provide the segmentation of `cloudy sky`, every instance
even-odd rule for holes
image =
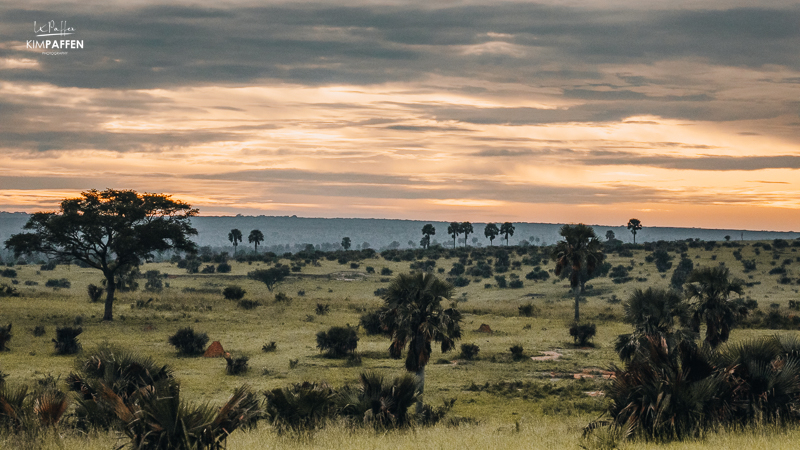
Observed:
[[[33,211],[55,208],[58,200],[88,189],[120,188],[170,193],[197,206],[204,215],[248,214],[486,221],[568,222],[619,225],[636,216],[646,225],[800,230],[800,6],[794,1],[601,1],[489,2],[452,1],[228,2],[221,0],[161,5],[147,1],[54,3],[0,0],[0,211]],[[54,56],[27,47],[27,40],[80,39],[85,47]],[[75,29],[70,37],[36,37],[34,26],[52,21]]]

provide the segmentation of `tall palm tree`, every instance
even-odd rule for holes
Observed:
[[[420,396],[416,409],[420,412],[425,380],[425,367],[429,360],[432,352],[431,342],[440,342],[442,353],[454,349],[455,343],[461,336],[461,313],[453,307],[445,309],[441,302],[452,297],[455,288],[449,283],[442,281],[429,272],[416,274],[400,274],[392,281],[383,297],[387,309],[381,316],[382,322],[391,335],[390,355],[398,360],[408,343],[408,351],[405,363],[406,370],[417,375],[420,385]]]
[[[493,239],[499,235],[500,231],[495,223],[489,223],[485,226],[484,233],[485,237],[489,238],[490,240],[490,245],[493,245]]]
[[[469,222],[463,222],[460,226],[460,231],[464,234],[465,238],[464,237],[465,246],[466,248],[467,244],[468,235],[474,232],[473,225]]]
[[[500,234],[503,235],[506,241],[506,246],[508,246],[509,237],[514,235],[515,228],[513,224],[509,222],[506,222],[501,225],[500,230]]]
[[[447,229],[448,234],[452,236],[454,240],[454,247],[452,248],[456,248],[456,244],[457,236],[462,233],[461,232],[461,226],[462,225],[457,222],[451,222]]]
[[[435,227],[431,224],[425,224],[422,229],[422,233],[424,236],[424,248],[429,248],[429,247],[431,240],[431,235],[435,235],[436,231]]]
[[[701,320],[706,323],[706,334],[705,341],[715,348],[728,339],[731,331],[738,319],[747,314],[747,310],[729,299],[733,293],[741,296],[744,292],[744,281],[740,279],[730,279],[729,268],[719,266],[695,269],[689,276],[685,285],[686,298],[693,302],[691,325],[694,331],[698,333]]]
[[[228,237],[229,241],[233,244],[234,250],[234,257],[236,254],[237,247],[239,242],[242,242],[242,238],[243,238],[242,232],[238,229],[233,229],[229,232]]]
[[[255,248],[255,253],[257,253],[257,248],[260,243],[264,241],[264,237],[263,233],[259,230],[256,229],[251,231],[248,237],[248,241],[249,243],[253,243]]]
[[[627,225],[627,229],[630,230],[633,235],[633,243],[635,244],[636,235],[638,231],[642,229],[642,225],[640,220],[635,218],[631,218],[628,223]]]
[[[582,277],[582,271],[590,276],[600,265],[604,258],[601,244],[592,227],[582,224],[566,225],[562,226],[559,233],[564,239],[556,244],[550,257],[556,262],[555,273],[559,277],[565,270],[569,270],[570,285],[575,297],[575,322],[579,322],[579,305],[580,295],[584,288],[586,278]]]
[[[615,345],[615,349],[623,362],[629,362],[639,355],[646,355],[650,353],[654,344],[668,351],[673,349],[684,339],[688,337],[683,331],[675,331],[675,324],[684,323],[689,319],[688,304],[679,293],[672,290],[656,289],[651,287],[644,290],[636,289],[630,298],[623,305],[624,315],[623,320],[634,326],[633,333],[619,335]]]

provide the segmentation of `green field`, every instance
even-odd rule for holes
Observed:
[[[304,381],[325,381],[335,386],[354,382],[361,371],[374,370],[391,376],[403,373],[403,361],[389,358],[387,337],[359,335],[360,367],[323,356],[316,347],[315,334],[336,325],[357,325],[361,316],[383,304],[374,291],[386,287],[392,277],[379,274],[386,267],[395,274],[409,272],[409,261],[391,261],[378,257],[358,261],[358,267],[322,259],[318,265],[307,264],[269,292],[263,284],[246,278],[249,271],[270,266],[263,262],[232,262],[230,274],[189,274],[172,263],[148,263],[140,271],[157,270],[166,275],[164,290],[117,293],[114,322],[102,322],[102,304],[88,302],[87,285],[102,283],[99,271],[60,264],[54,271],[42,270],[39,264],[15,265],[18,296],[0,298],[0,323],[14,325],[8,352],[0,353],[0,371],[7,374],[7,385],[19,385],[49,375],[62,379],[74,368],[75,356],[55,356],[52,341],[57,326],[81,326],[84,332],[78,337],[86,352],[104,343],[135,350],[174,368],[185,398],[195,402],[222,403],[236,386],[246,383],[258,392]],[[474,343],[481,348],[477,360],[461,360],[458,350],[443,355],[435,348],[426,375],[425,402],[437,405],[446,399],[457,399],[451,415],[477,419],[468,425],[435,427],[384,433],[332,424],[319,432],[303,435],[279,435],[263,421],[256,430],[233,433],[227,448],[405,448],[413,445],[435,448],[578,448],[584,426],[599,416],[606,406],[603,395],[588,395],[604,389],[603,371],[620,362],[612,347],[616,336],[631,329],[621,321],[622,305],[612,299],[627,299],[635,288],[668,287],[672,269],[662,273],[644,258],[653,252],[640,247],[631,256],[607,255],[609,264],[631,266],[632,281],[615,285],[608,276],[590,280],[581,312],[583,320],[598,324],[593,347],[576,348],[566,329],[573,316],[573,300],[567,281],[554,278],[538,282],[525,279],[531,265],[512,266],[525,256],[512,251],[508,276],[515,274],[525,283],[521,289],[498,288],[493,277],[481,280],[472,277],[469,286],[456,288],[454,299],[464,315],[462,343]],[[745,296],[757,301],[762,314],[776,309],[791,319],[790,301],[798,301],[798,246],[765,249],[748,242],[736,247],[724,242],[707,251],[702,245],[685,251],[696,267],[724,265],[749,284]],[[658,448],[733,447],[786,448],[800,437],[800,430],[764,426],[755,430],[723,430],[693,441],[663,445]],[[166,339],[186,325],[206,334],[234,356],[249,356],[249,372],[239,376],[227,375],[223,358],[180,357]],[[46,437],[41,444],[55,448],[112,448],[117,435],[103,434],[89,438],[67,432],[63,441]],[[244,298],[261,302],[261,306],[248,311],[223,298],[220,290],[234,284],[248,291]],[[732,334],[731,341],[773,333],[797,333],[759,328],[737,328]],[[526,356],[536,357],[547,351],[561,355],[553,360],[512,359],[509,347],[522,344]],[[755,260],[756,269],[747,273],[732,252],[739,250],[744,260]],[[46,280],[68,278],[71,288],[45,288]],[[536,307],[533,317],[521,317],[517,308],[530,302]],[[441,258],[434,267],[449,271],[458,258]],[[293,299],[287,304],[273,301],[276,292],[282,292]],[[316,304],[330,304],[327,315],[315,314]],[[265,354],[261,346],[274,340],[278,350]],[[633,449],[656,445],[639,442],[627,444]],[[47,333],[36,338],[32,331],[42,325]],[[544,259],[541,268],[552,272],[553,262]],[[786,275],[769,274],[775,267],[784,267]],[[491,333],[477,331],[482,324],[490,325]],[[785,285],[778,281],[781,275],[790,279]],[[6,446],[14,442],[15,437],[6,437]],[[0,278],[0,283],[11,283],[11,278]],[[674,253],[673,270],[680,258]]]

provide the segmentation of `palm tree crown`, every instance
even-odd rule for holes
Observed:
[[[746,308],[740,306],[730,300],[732,293],[741,296],[744,292],[744,281],[740,279],[731,279],[728,267],[705,267],[694,270],[688,277],[685,292],[687,299],[695,301],[693,305],[692,328],[698,332],[700,321],[705,321],[707,327],[705,341],[715,348],[728,339],[731,330],[738,319],[747,313]]]
[[[636,289],[631,297],[623,305],[624,315],[623,320],[634,327],[633,333],[620,335],[617,339],[615,349],[624,362],[628,362],[635,358],[638,353],[649,354],[652,346],[657,346],[669,351],[675,348],[678,343],[686,337],[684,331],[674,332],[676,322],[685,323],[688,319],[688,304],[679,294],[671,290],[647,288],[646,290]]]
[[[489,238],[490,240],[490,245],[492,245],[493,241],[494,238],[497,237],[500,232],[496,224],[492,223],[488,223],[485,227],[484,232],[485,237]]]
[[[508,244],[509,236],[513,236],[514,234],[515,228],[513,224],[509,222],[506,222],[501,225],[500,230],[500,234],[503,235],[506,241],[506,246],[508,246]]]
[[[242,238],[243,238],[242,232],[238,229],[233,229],[229,232],[228,237],[229,241],[233,244],[234,248],[234,254],[236,253],[236,249],[238,245],[239,242],[242,242]]]
[[[256,229],[251,231],[248,237],[248,242],[254,244],[255,251],[257,254],[257,248],[260,243],[264,241],[264,237],[263,233],[259,230]]]

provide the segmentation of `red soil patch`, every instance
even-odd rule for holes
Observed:
[[[215,340],[208,348],[205,352],[203,356],[209,358],[220,357],[224,356],[225,352],[220,342]]]

